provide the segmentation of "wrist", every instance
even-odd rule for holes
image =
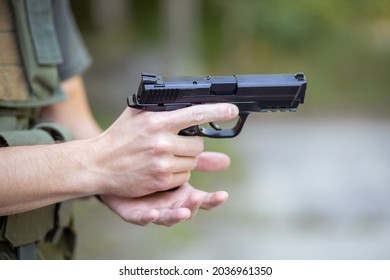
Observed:
[[[104,150],[101,146],[100,148],[99,145],[98,137],[80,140],[77,148],[81,150],[80,157],[80,176],[84,190],[88,192],[88,195],[96,196],[97,197],[101,194],[107,193],[107,189],[109,185],[110,181],[110,174],[105,173],[104,162],[104,158],[102,161],[102,154],[104,154]]]
[[[89,139],[77,140],[57,145],[56,146],[61,145],[64,155],[63,159],[69,162],[63,164],[63,170],[60,171],[64,177],[63,180],[65,180],[68,191],[69,190],[73,193],[75,197],[82,197],[93,196],[102,193],[101,186],[101,181],[91,162],[93,162],[93,153],[90,146]]]

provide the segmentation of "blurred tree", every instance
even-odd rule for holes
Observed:
[[[91,6],[91,13],[93,22],[96,29],[105,34],[118,32],[118,30],[122,30],[128,23],[131,19],[129,10],[130,12],[129,5],[133,3],[126,0],[105,1],[107,0],[95,0]]]
[[[232,0],[145,0],[83,1],[71,0],[82,31],[86,36],[95,58],[95,62],[103,61],[105,66],[110,61],[121,61],[120,57],[124,57],[131,53],[135,53],[140,61],[134,65],[142,68],[142,61],[152,57],[155,64],[161,64],[161,67],[147,67],[155,69],[164,69],[165,75],[194,74],[275,73],[280,72],[303,71],[308,75],[310,86],[309,107],[316,111],[332,108],[339,110],[349,108],[354,110],[363,107],[369,111],[387,112],[385,106],[390,100],[388,93],[390,66],[390,0],[342,0],[314,1],[298,0],[294,1],[280,0],[267,1],[247,0],[236,1]]]
[[[154,42],[158,39],[161,39],[162,31],[161,25],[162,21],[162,16],[161,12],[162,2],[157,0],[149,0],[143,1],[131,0],[130,3],[132,19],[130,22],[130,29],[135,35],[138,40],[145,40],[149,41]]]

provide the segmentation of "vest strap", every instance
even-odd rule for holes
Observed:
[[[43,130],[39,129],[35,129],[33,130],[12,131],[4,132],[0,132],[0,144],[2,147],[11,146],[21,146],[32,145],[32,143],[37,144],[50,144],[54,143],[54,142],[49,133]]]
[[[7,44],[0,44],[0,64],[5,66],[0,68],[0,78],[5,82],[0,84],[0,107],[11,108],[27,108],[40,107],[55,103],[67,98],[60,87],[57,68],[59,63],[63,60],[57,37],[55,31],[53,19],[52,0],[10,0],[11,5],[7,9],[6,17],[7,23],[3,25],[7,28],[7,34],[4,40]],[[0,4],[9,3],[7,1],[2,0]],[[12,55],[4,55],[12,51]],[[12,10],[12,17],[9,10]],[[16,41],[19,47],[16,47]]]

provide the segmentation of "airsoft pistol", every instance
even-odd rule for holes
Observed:
[[[236,105],[239,109],[239,116],[234,127],[227,129],[222,129],[218,124],[210,123],[211,128],[207,128],[198,126],[193,126],[182,130],[179,134],[190,136],[203,136],[213,138],[229,138],[237,136],[241,131],[248,116],[251,112],[286,111],[295,112],[299,104],[304,103],[305,92],[307,84],[304,73],[290,74],[237,75],[225,76],[209,76],[175,77],[165,78],[152,74],[142,73],[142,79],[136,94],[129,96],[127,101],[129,107],[150,111],[169,111],[187,107],[194,105],[212,103],[231,103]]]

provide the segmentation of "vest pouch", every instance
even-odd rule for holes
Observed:
[[[51,205],[49,206],[18,214],[8,216],[6,219],[4,233],[4,238],[11,243],[12,247],[17,247],[37,241],[45,237],[46,234],[54,227],[55,205]],[[43,130],[39,129],[33,129],[35,130],[12,131],[0,133],[0,144],[2,147],[9,146],[19,146],[37,144],[44,144],[55,143],[50,135],[50,134]]]
[[[6,99],[0,100],[0,107],[13,108],[23,108],[40,107],[55,103],[65,99],[66,97],[59,85],[59,80],[57,67],[63,60],[55,30],[51,0],[11,0],[15,29],[25,76],[28,87],[29,95],[27,100],[14,99]],[[18,92],[8,94],[18,96]]]
[[[4,238],[15,248],[39,241],[44,239],[46,235],[54,226],[55,209],[55,205],[50,205],[45,207],[37,209],[27,212],[19,214],[11,215],[7,217],[6,225],[4,234]]]
[[[0,143],[1,147],[12,146],[23,146],[39,144],[50,144],[54,143],[54,142],[49,133],[43,130],[39,129],[32,130],[10,131],[0,132]]]

